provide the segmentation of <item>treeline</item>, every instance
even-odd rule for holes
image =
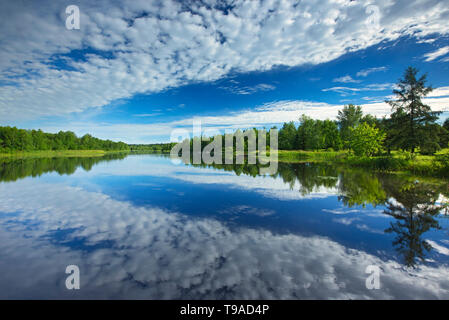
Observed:
[[[144,153],[148,152],[153,153],[151,152],[158,153],[170,153],[171,149],[178,143],[159,143],[157,144],[129,144],[130,151],[135,152],[140,152]]]
[[[376,118],[368,114],[363,116],[362,107],[349,104],[338,113],[338,120],[321,120],[313,119],[304,115],[300,116],[298,127],[293,121],[284,124],[279,131],[279,150],[335,150],[352,149],[359,154],[374,155],[383,149],[388,152],[399,149],[408,150],[409,144],[406,137],[401,136],[407,134],[403,129],[405,125],[393,118]],[[441,125],[435,122],[426,124],[421,127],[421,136],[415,147],[419,149],[421,154],[432,154],[444,147],[448,147],[449,139],[449,118]]]
[[[437,122],[440,112],[435,112],[420,100],[431,92],[432,88],[426,85],[426,75],[418,76],[418,70],[410,66],[405,72],[403,78],[399,80],[393,93],[395,98],[387,102],[392,107],[390,116],[379,119],[368,114],[364,115],[360,106],[348,105],[338,112],[337,121],[312,119],[304,115],[299,118],[299,127],[295,126],[294,122],[284,123],[279,132],[279,150],[332,150],[349,149],[359,156],[373,156],[385,151],[389,153],[393,150],[406,150],[412,153],[418,151],[422,154],[433,154],[442,148],[448,147],[449,139],[449,118],[441,125]]]
[[[403,78],[399,80],[393,93],[395,98],[387,102],[391,107],[391,113],[389,117],[377,118],[369,114],[364,115],[361,107],[350,104],[345,106],[338,113],[337,120],[323,120],[313,119],[305,115],[301,115],[298,126],[294,121],[283,124],[278,133],[278,149],[283,150],[310,150],[314,151],[323,150],[331,151],[350,150],[358,157],[371,157],[386,153],[390,154],[391,150],[401,150],[408,151],[413,154],[418,150],[421,154],[430,155],[443,148],[448,147],[449,139],[449,118],[442,125],[437,122],[440,112],[435,112],[420,100],[431,92],[432,88],[426,85],[426,75],[418,77],[418,70],[410,66],[405,72]],[[237,139],[241,139],[245,151],[248,150],[248,138],[254,131],[257,145],[257,139],[262,135],[267,134],[266,145],[270,148],[270,131],[253,128],[242,131],[238,130],[233,134],[228,134],[232,137],[234,152],[236,148]],[[210,137],[194,137],[189,140],[191,151],[194,145],[201,146],[201,151],[213,141],[221,141],[221,147],[225,150],[227,134]]]
[[[72,131],[61,131],[55,134],[51,133],[46,133],[41,130],[31,130],[19,129],[15,127],[0,127],[0,152],[30,151],[61,150],[117,150],[117,151],[130,149],[125,142],[116,142],[109,140],[104,140],[96,138],[88,134],[78,137]]]

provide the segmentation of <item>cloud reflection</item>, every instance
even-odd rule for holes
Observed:
[[[64,185],[44,183],[38,180],[23,180],[12,184],[0,184],[0,289],[0,298],[132,298],[155,299],[194,298],[262,299],[331,298],[335,299],[380,298],[449,298],[449,269],[445,266],[421,266],[416,269],[408,269],[392,261],[386,261],[362,251],[351,249],[324,237],[312,236],[306,237],[293,234],[276,234],[266,230],[227,226],[221,222],[211,219],[189,217],[180,213],[169,212],[156,208],[137,207],[128,202],[118,201],[104,194]],[[74,292],[64,288],[65,266],[70,264],[79,265],[81,272],[81,290]],[[382,269],[380,290],[365,289],[365,267],[370,264],[377,265]]]

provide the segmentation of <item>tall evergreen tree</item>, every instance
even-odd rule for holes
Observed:
[[[399,147],[408,150],[414,154],[416,147],[421,147],[422,151],[426,150],[427,153],[432,153],[439,149],[437,133],[433,130],[435,122],[438,118],[439,112],[433,112],[429,106],[423,103],[421,99],[427,95],[433,90],[431,86],[426,86],[426,74],[417,77],[418,71],[416,68],[408,67],[405,72],[403,77],[397,84],[397,89],[392,90],[397,99],[385,101],[391,105],[392,109],[396,134],[396,141]]]

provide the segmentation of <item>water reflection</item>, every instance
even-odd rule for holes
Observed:
[[[128,202],[117,201],[101,193],[89,192],[72,187],[42,183],[37,184],[32,180],[24,180],[8,187],[0,184],[0,211],[10,215],[1,219],[4,230],[0,235],[0,251],[5,259],[0,260],[0,297],[5,298],[127,298],[178,299],[186,298],[207,299],[283,299],[332,298],[345,299],[368,298],[448,298],[449,270],[446,266],[425,266],[415,271],[406,270],[390,259],[385,260],[361,250],[350,249],[325,237],[275,233],[267,230],[242,227],[232,228],[214,219],[193,219],[176,212],[169,212],[156,208],[143,208],[134,206]],[[65,267],[68,263],[78,265],[82,273],[81,290],[75,292],[64,289]],[[366,290],[366,265],[378,265],[382,270],[382,290]],[[19,209],[22,214],[14,216]]]
[[[443,205],[437,205],[436,203],[439,197],[439,193],[424,184],[416,182],[413,182],[402,186],[399,190],[394,189],[395,198],[388,201],[387,206],[384,213],[394,217],[396,221],[391,223],[390,227],[384,232],[397,234],[393,244],[408,266],[414,266],[419,259],[424,262],[426,252],[430,251],[432,247],[426,240],[422,239],[423,234],[431,229],[442,229],[439,223],[435,218],[443,209]]]
[[[277,172],[272,178],[280,178],[294,190],[295,185],[299,185],[298,191],[303,195],[309,194],[320,187],[337,188],[338,192],[338,200],[348,207],[372,205],[374,207],[381,205],[387,206],[383,212],[396,220],[383,232],[395,234],[395,239],[392,243],[402,258],[405,265],[413,267],[420,261],[425,261],[426,253],[432,249],[432,245],[421,236],[428,231],[441,229],[439,222],[435,219],[443,210],[447,210],[448,202],[438,203],[441,194],[446,200],[448,196],[448,185],[446,181],[420,182],[413,177],[381,174],[364,170],[357,170],[332,166],[318,163],[314,164],[306,163],[295,164],[289,163],[279,163]],[[211,167],[234,171],[237,175],[246,174],[257,177],[259,171],[256,165],[202,165],[193,166]]]
[[[61,175],[65,174],[69,175],[72,174],[80,167],[87,171],[91,170],[93,166],[101,162],[123,159],[128,155],[125,153],[114,153],[96,157],[57,157],[45,158],[47,157],[18,159],[0,158],[0,182],[6,182],[15,181],[30,176],[34,177],[39,176],[45,173],[56,172]]]
[[[352,170],[321,164],[279,164],[279,171],[273,176],[260,177],[257,166],[240,165],[236,166],[172,165],[168,159],[132,155],[119,162],[98,158],[92,159],[89,172],[78,172],[65,179],[28,179],[0,184],[0,298],[55,298],[254,299],[336,298],[341,299],[374,298],[449,298],[449,271],[445,244],[449,241],[440,234],[444,226],[439,215],[444,194],[447,198],[447,183],[441,181],[419,182],[412,178]],[[30,174],[50,171],[59,167],[59,174],[73,174],[73,166],[42,164],[35,163],[26,167],[48,168],[43,170],[8,169],[9,177],[0,176],[2,181],[12,181]],[[75,292],[64,289],[65,267],[70,264],[79,265],[82,274],[80,291]],[[367,265],[377,265],[382,269],[381,290],[367,290],[365,286]],[[437,259],[428,250],[438,244],[442,258],[430,263],[428,258]],[[283,187],[299,197],[279,195]],[[366,228],[348,229],[355,220]],[[203,210],[207,213],[201,215],[192,214]],[[75,168],[88,159],[80,159]],[[319,192],[317,199],[308,197]],[[368,228],[381,230],[377,234]],[[323,213],[333,210],[335,214]]]

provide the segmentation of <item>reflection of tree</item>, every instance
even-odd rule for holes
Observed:
[[[279,163],[278,164],[278,172],[271,177],[275,178],[279,178],[293,189],[297,182],[300,184],[300,192],[305,195],[310,193],[320,187],[324,187],[329,188],[336,187],[338,178],[337,169],[333,166],[323,164],[299,163]],[[203,164],[189,164],[198,167],[210,167],[227,171],[233,171],[238,175],[245,174],[255,177],[260,175],[259,172],[260,164],[250,164],[246,163],[242,164]]]
[[[343,202],[347,206],[351,207],[355,205],[362,205],[364,208],[367,204],[371,204],[374,206],[384,204],[386,200],[386,194],[381,182],[374,174],[361,171],[345,171],[340,175],[339,189],[340,193],[339,200]]]
[[[431,245],[421,238],[423,234],[431,229],[441,229],[439,223],[435,218],[440,212],[442,206],[436,204],[439,193],[428,185],[416,182],[405,185],[401,188],[397,187],[394,191],[396,200],[388,200],[387,207],[383,212],[395,218],[395,222],[390,223],[390,227],[384,231],[390,233],[395,233],[396,237],[393,244],[398,252],[402,255],[407,266],[414,266],[417,259],[424,260],[426,252],[431,250]]]
[[[337,184],[338,178],[338,172],[336,168],[332,166],[321,164],[313,164],[305,163],[298,166],[296,175],[299,183],[300,183],[300,191],[303,195],[307,195],[315,190],[320,187],[331,188],[335,188]]]
[[[18,179],[24,178],[28,176],[39,176],[45,173],[54,171],[61,175],[64,174],[73,174],[80,165],[84,170],[89,171],[96,164],[100,162],[118,159],[122,159],[126,157],[127,153],[112,153],[114,154],[109,154],[99,157],[59,157],[37,158],[15,159],[3,159],[0,163],[0,181],[15,181]]]
[[[432,229],[439,229],[440,225],[435,218],[443,209],[447,209],[448,204],[437,204],[440,193],[449,198],[449,189],[447,183],[420,183],[410,182],[410,177],[387,174],[381,174],[359,170],[351,170],[338,168],[334,166],[320,163],[278,163],[278,171],[272,178],[279,178],[293,189],[298,182],[301,194],[306,195],[320,187],[333,188],[338,187],[340,195],[339,199],[345,206],[365,206],[369,204],[374,206],[386,204],[385,214],[392,216],[395,220],[385,232],[397,234],[393,244],[402,256],[408,266],[413,266],[416,259],[424,259],[426,251],[430,250],[431,246],[421,238],[424,233]],[[221,168],[228,171],[255,176],[259,175],[259,166],[246,164],[237,165],[207,165],[203,164],[194,166]]]

